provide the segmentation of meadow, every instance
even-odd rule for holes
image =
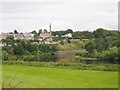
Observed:
[[[118,86],[118,72],[109,71],[111,72],[105,71],[101,71],[83,70],[67,69],[57,68],[39,67],[30,66],[16,65],[11,65],[3,64],[2,71],[3,71],[2,75],[3,73],[3,87],[6,88],[11,88],[9,87],[16,88],[117,88]]]

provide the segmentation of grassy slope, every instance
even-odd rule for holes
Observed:
[[[59,50],[78,50],[82,49],[85,45],[86,44],[82,41],[78,40],[74,41],[71,41],[71,43],[64,43],[64,45],[59,44],[57,47]]]
[[[117,82],[118,84],[118,76],[117,72],[103,72],[79,70],[73,70],[61,69],[49,68],[35,67],[29,66],[11,65],[3,65],[3,80],[5,83],[8,82],[16,84],[14,83],[22,81],[24,82],[18,87],[31,88],[76,88],[100,88],[113,88],[118,87]]]

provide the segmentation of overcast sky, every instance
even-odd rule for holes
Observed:
[[[87,30],[92,31],[97,29],[98,28],[112,29],[117,30],[118,28],[118,1],[116,0],[38,0],[30,0],[26,0],[20,2],[20,0],[17,2],[14,0],[5,0],[3,1],[1,0],[0,5],[0,21],[1,28],[2,26],[1,32],[10,32],[16,30],[17,30],[20,32],[29,32],[34,30],[38,31],[40,29],[48,29],[49,27],[49,23],[53,24],[52,25],[52,30],[65,30],[70,28],[71,29],[75,31],[80,31]]]

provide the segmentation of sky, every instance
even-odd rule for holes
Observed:
[[[83,30],[93,31],[97,29],[98,28],[103,28],[111,30],[118,30],[118,0],[28,0],[1,0],[0,3],[0,27],[1,32],[12,32],[15,30],[17,30],[19,32],[30,32],[34,30],[38,31],[40,29],[45,29],[49,30],[49,23],[51,23],[53,32],[54,31],[57,31],[62,30],[71,29],[74,31],[85,31]]]

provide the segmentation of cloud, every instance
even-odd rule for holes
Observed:
[[[111,29],[117,29],[118,15],[117,8],[117,4],[116,0],[110,0],[108,3],[108,0],[106,0],[106,2],[98,0],[96,0],[100,2],[94,2],[96,1],[92,0],[92,2],[85,2],[86,0],[83,2],[78,1],[78,0],[74,1],[72,0],[68,2],[67,0],[63,1],[64,0],[58,0],[57,2],[53,0],[47,1],[42,2],[43,1],[41,0],[41,2],[7,2],[0,3],[0,8],[1,12],[0,17],[1,15],[0,22],[2,19],[2,30],[7,32],[8,31],[14,31],[16,28],[18,31],[25,32],[29,32],[33,30],[38,30],[41,28],[45,29],[44,28],[48,29],[50,21],[52,24],[52,30],[64,30],[70,28],[74,30],[74,31],[83,30],[88,30],[92,31],[100,27],[102,28]]]

